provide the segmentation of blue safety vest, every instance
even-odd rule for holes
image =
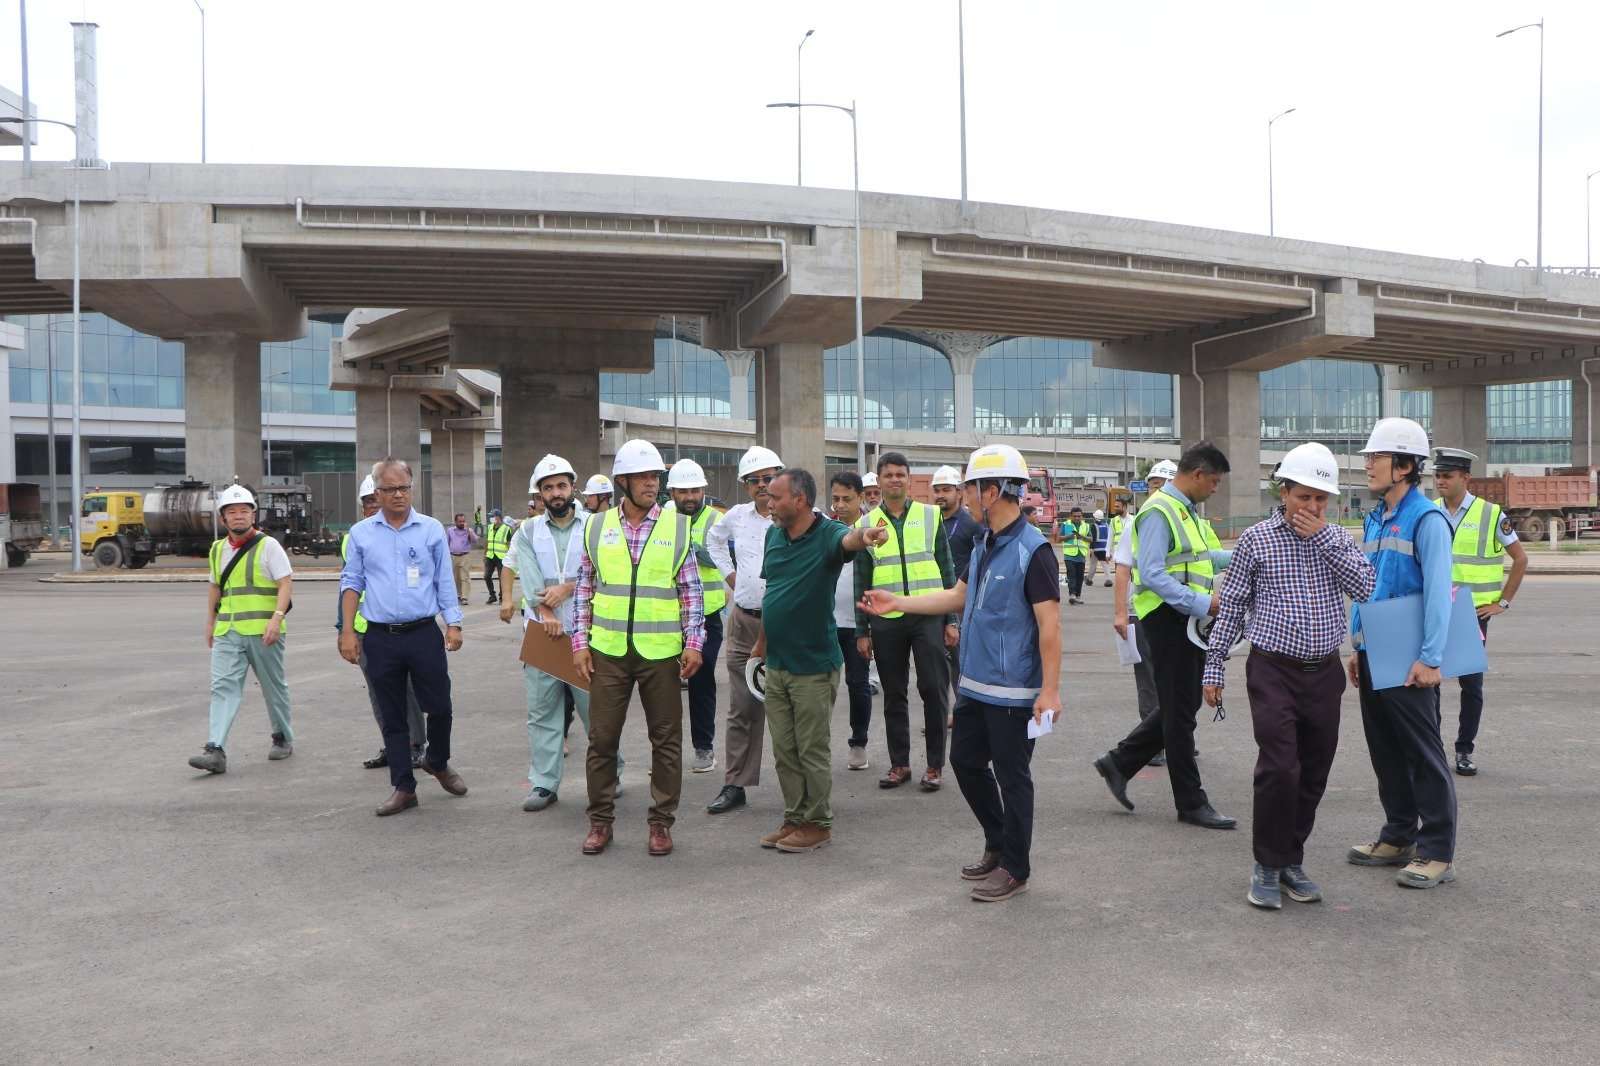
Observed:
[[[979,701],[1002,706],[1032,707],[1042,688],[1043,670],[1038,644],[1038,628],[1032,605],[1028,603],[1023,589],[1029,562],[1045,538],[1034,525],[1024,522],[1019,532],[993,545],[987,532],[975,540],[967,574],[967,598],[963,616],[958,692]],[[992,551],[994,559],[985,566],[985,559]]]
[[[1402,499],[1394,514],[1385,519],[1381,516],[1382,502],[1365,517],[1362,550],[1376,570],[1376,582],[1370,602],[1419,594],[1423,591],[1422,568],[1415,555],[1415,535],[1419,522],[1431,515],[1444,519],[1444,514],[1414,485]],[[1360,633],[1358,606],[1352,608],[1352,633]]]

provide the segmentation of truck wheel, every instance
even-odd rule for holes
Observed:
[[[1546,531],[1545,519],[1539,515],[1529,515],[1523,519],[1519,532],[1524,539],[1538,541],[1544,538]]]
[[[16,548],[8,544],[6,547],[7,560],[10,567],[20,567],[28,560],[29,553]]]
[[[121,545],[114,540],[103,540],[93,549],[93,558],[97,567],[108,570],[120,568],[124,562],[124,553]]]

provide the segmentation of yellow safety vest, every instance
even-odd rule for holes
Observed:
[[[889,535],[884,543],[869,549],[874,561],[872,587],[894,595],[915,596],[927,595],[943,589],[944,585],[935,554],[936,537],[942,521],[940,513],[934,506],[916,501],[908,501],[902,531],[897,533],[895,526],[881,506],[863,517],[858,526],[881,525]],[[904,612],[893,611],[882,614],[883,618],[899,618]]]
[[[1220,542],[1209,522],[1193,514],[1191,510],[1170,494],[1159,492],[1149,497],[1139,512],[1141,516],[1147,510],[1158,510],[1168,523],[1171,535],[1166,560],[1167,571],[1181,583],[1209,598],[1213,591],[1215,571],[1210,552],[1221,548]],[[1136,519],[1132,540],[1133,561],[1132,576],[1135,590],[1134,607],[1137,617],[1142,620],[1164,602],[1159,594],[1143,585],[1138,565],[1139,533]]]
[[[1120,543],[1124,526],[1124,514],[1115,514],[1110,517],[1110,537],[1107,549],[1108,555],[1113,552]]]
[[[676,512],[662,513],[651,531],[637,563],[633,561],[622,526],[620,506],[590,519],[585,544],[595,571],[590,644],[594,650],[617,658],[625,654],[629,646],[645,659],[656,660],[678,657],[685,646],[675,579],[691,548],[687,517]]]
[[[1503,560],[1506,551],[1496,535],[1501,521],[1501,507],[1480,497],[1476,497],[1455,529],[1453,542],[1452,583],[1471,592],[1475,606],[1497,603],[1501,598],[1504,577]],[[1445,508],[1441,498],[1435,501],[1438,506]]]
[[[511,535],[510,527],[503,522],[498,525],[491,524],[485,531],[485,560],[503,559],[506,554]]]
[[[218,638],[231,630],[245,636],[262,636],[276,610],[277,586],[266,574],[260,552],[264,536],[246,549],[245,556],[229,575],[227,585],[222,588],[212,635]],[[213,585],[220,583],[222,567],[219,562],[227,537],[214,542],[209,553],[210,572]],[[280,626],[280,632],[286,632],[286,622]]]
[[[723,609],[727,602],[727,588],[719,568],[711,561],[706,549],[706,537],[711,527],[721,520],[723,514],[715,508],[703,503],[701,508],[692,521],[690,527],[692,549],[695,553],[704,596],[704,612],[707,617]],[[670,501],[662,507],[663,517],[669,513],[678,514],[674,501]]]
[[[362,635],[368,630],[367,622],[359,608],[360,604],[364,604],[365,592],[359,594],[358,608],[354,616],[353,629],[357,635]],[[341,538],[339,553],[342,563],[347,561],[350,534],[346,532]]]
[[[1090,535],[1087,522],[1073,523],[1069,520],[1065,525],[1062,553],[1065,560],[1072,560],[1086,557],[1088,548],[1087,542]]]

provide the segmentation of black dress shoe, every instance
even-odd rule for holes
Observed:
[[[363,761],[362,766],[368,769],[382,768],[388,766],[388,760],[386,750],[380,750],[376,756]]]
[[[714,800],[707,806],[707,812],[714,815],[728,812],[739,807],[745,806],[747,801],[744,788],[739,786],[725,785]]]
[[[1164,750],[1151,757],[1148,766],[1160,767],[1166,765],[1166,758]]]
[[[1108,752],[1095,760],[1093,764],[1095,768],[1105,780],[1108,788],[1115,799],[1128,810],[1134,810],[1134,805],[1127,795],[1127,780],[1117,768]]]
[[[1455,773],[1462,776],[1474,776],[1479,772],[1469,753],[1457,752],[1455,758]]]
[[[1220,814],[1208,803],[1191,810],[1178,812],[1178,820],[1205,828],[1231,830],[1236,828],[1238,822],[1234,818]]]

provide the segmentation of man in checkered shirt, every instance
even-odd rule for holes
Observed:
[[[1346,529],[1325,523],[1328,498],[1339,493],[1337,464],[1331,452],[1321,444],[1305,444],[1288,452],[1276,473],[1283,505],[1240,536],[1221,591],[1218,617],[1211,630],[1203,680],[1205,701],[1212,707],[1221,705],[1226,656],[1242,632],[1253,646],[1246,664],[1246,685],[1259,753],[1254,775],[1252,840],[1255,863],[1247,900],[1260,908],[1280,909],[1283,889],[1299,903],[1321,900],[1321,890],[1303,871],[1304,850],[1336,751],[1345,678],[1338,654],[1345,635],[1346,597],[1364,603],[1374,591],[1376,571]]]

